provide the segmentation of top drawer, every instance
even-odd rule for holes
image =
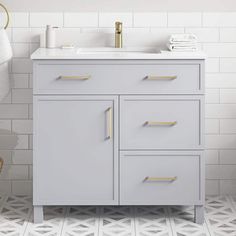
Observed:
[[[43,61],[34,63],[34,94],[120,94],[199,94],[203,93],[203,85],[202,81],[203,77],[203,64],[199,61],[181,61],[181,64],[177,61],[145,61],[141,62],[127,61],[107,61],[103,62],[99,61],[59,61],[50,61],[42,62]]]

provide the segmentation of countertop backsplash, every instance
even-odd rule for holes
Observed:
[[[236,12],[203,13],[199,12],[188,13],[178,12],[172,13],[162,12],[140,13],[124,12],[118,13],[106,12],[102,13],[94,12],[73,13],[53,12],[11,12],[11,25],[7,30],[12,45],[14,56],[10,64],[11,84],[11,93],[0,104],[0,155],[4,160],[4,167],[0,177],[0,193],[31,194],[32,190],[32,71],[32,63],[29,57],[40,45],[40,36],[45,30],[47,24],[59,27],[57,34],[57,46],[64,44],[71,44],[81,47],[90,47],[113,46],[114,40],[114,22],[118,20],[122,21],[124,25],[124,46],[143,47],[164,47],[170,34],[181,33],[192,33],[198,36],[199,46],[208,56],[206,66],[206,110],[205,114],[206,122],[205,132],[206,144],[206,194],[236,194],[236,27]],[[0,19],[5,18],[0,13]],[[41,46],[45,46],[42,41]]]

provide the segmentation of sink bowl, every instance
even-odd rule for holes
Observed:
[[[106,54],[113,53],[111,54],[118,53],[150,53],[160,53],[160,51],[159,50],[155,48],[139,47],[126,47],[122,48],[104,47],[92,47],[90,48],[78,48],[77,51],[78,54]]]

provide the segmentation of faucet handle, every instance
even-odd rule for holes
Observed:
[[[121,33],[122,31],[122,22],[117,22],[119,21],[115,22],[115,27],[116,31]]]

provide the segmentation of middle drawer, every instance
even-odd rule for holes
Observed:
[[[204,130],[202,116],[203,111],[202,107],[203,100],[203,96],[121,96],[120,117],[120,146],[122,150],[136,150],[175,149],[201,149],[202,147]]]

